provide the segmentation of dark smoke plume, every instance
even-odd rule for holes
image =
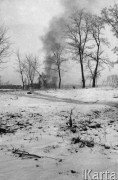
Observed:
[[[60,0],[62,5],[64,8],[64,13],[58,18],[53,18],[50,24],[48,32],[46,33],[44,37],[42,37],[43,47],[44,50],[46,55],[45,58],[45,72],[48,78],[48,82],[56,86],[58,78],[56,71],[52,70],[53,68],[53,64],[50,60],[50,54],[51,50],[55,47],[57,43],[63,43],[62,40],[63,35],[65,27],[65,25],[67,21],[69,16],[74,12],[80,9],[82,9],[84,8],[88,10],[89,11],[95,4],[97,0]]]
[[[63,21],[65,21],[63,17],[59,17],[61,18],[54,18],[50,24],[49,29],[45,36],[43,38],[42,36],[43,48],[44,50],[46,55],[45,58],[45,62],[44,60],[45,66],[45,72],[48,78],[47,79],[49,84],[50,84],[54,87],[56,87],[57,86],[57,82],[58,78],[57,73],[54,69],[54,65],[50,59],[50,54],[52,50],[54,50],[57,45],[58,44],[62,44],[62,39],[64,26],[65,22]]]

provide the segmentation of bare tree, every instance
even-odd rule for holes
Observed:
[[[90,59],[89,58],[86,62],[86,71],[90,74],[87,74],[87,78],[86,79],[90,80],[90,87],[92,84],[92,87],[95,87],[97,82],[97,79],[100,77],[101,73],[99,72],[103,69],[98,70],[100,69],[97,68],[96,76],[95,73],[96,61],[94,62]],[[93,85],[95,82],[95,86]]]
[[[111,26],[113,32],[118,39],[118,4],[116,4],[112,7],[111,5],[109,8],[104,8],[102,11],[102,18],[104,21],[105,22],[109,25]]]
[[[66,61],[68,60],[65,58],[64,57],[64,50],[65,50],[63,45],[59,42],[55,42],[51,49],[50,48],[50,53],[47,57],[49,65],[50,63],[51,65],[50,70],[53,70],[57,72],[59,81],[58,85],[59,89],[61,88],[61,84],[62,80],[61,72],[63,71],[62,66],[62,64]]]
[[[28,81],[28,85],[30,86],[30,84],[32,88],[33,86],[34,79],[36,75],[38,66],[38,58],[37,57],[32,55],[33,54],[29,54],[25,56],[24,65],[25,71],[24,71]]]
[[[5,59],[7,57],[10,55],[10,50],[9,52],[10,48],[10,44],[11,46],[9,38],[7,34],[8,34],[8,30],[4,25],[0,25],[0,64],[2,64],[6,62]]]
[[[101,72],[104,68],[104,64],[110,65],[108,64],[110,63],[108,58],[104,56],[104,50],[102,48],[103,45],[108,45],[108,42],[106,38],[104,37],[103,32],[104,28],[104,24],[100,17],[93,15],[90,19],[90,29],[91,39],[91,43],[89,51],[88,50],[86,54],[87,56],[87,67],[91,75],[90,77],[92,80],[92,87],[95,87],[96,85],[96,81],[98,77],[99,77]]]
[[[71,52],[74,56],[74,59],[78,61],[80,63],[81,69],[82,83],[82,87],[85,88],[85,80],[84,69],[84,65],[85,53],[88,48],[87,43],[88,43],[90,39],[89,38],[89,33],[90,29],[89,24],[89,15],[83,10],[79,10],[81,11],[77,12],[71,16],[70,21],[71,22],[67,25],[66,38],[67,36],[67,41],[69,45],[69,48]]]
[[[104,8],[101,13],[102,15],[102,17],[103,21],[111,27],[113,33],[116,37],[118,40],[118,4],[113,5],[115,6],[111,6],[108,8]],[[115,47],[114,50],[114,52],[118,54],[118,47]]]
[[[17,64],[17,71],[20,75],[22,83],[22,86],[24,90],[25,82],[25,67],[23,59],[22,59],[20,54],[19,51],[19,49],[16,53],[16,57],[18,58],[16,58]]]

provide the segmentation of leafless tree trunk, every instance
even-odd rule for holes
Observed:
[[[103,56],[104,52],[102,49],[102,44],[107,45],[108,45],[108,42],[105,37],[101,34],[103,34],[104,26],[104,24],[102,20],[97,16],[93,15],[92,17],[91,15],[90,24],[90,31],[92,39],[91,44],[92,42],[91,48],[92,46],[92,50],[90,49],[87,53],[86,55],[88,60],[87,61],[87,66],[90,71],[90,72],[92,79],[92,87],[96,87],[96,81],[99,76],[100,76],[100,72],[104,69],[103,65],[106,64],[108,65],[110,63],[109,59]]]
[[[17,60],[16,58],[17,64],[17,72],[20,73],[22,84],[23,89],[24,89],[25,83],[25,68],[23,60],[21,58],[19,51],[17,51],[16,54]]]
[[[34,78],[35,78],[38,66],[38,58],[37,57],[32,55],[33,54],[29,54],[25,56],[24,64],[24,68],[25,70],[24,71],[27,78],[28,83],[29,87],[30,85],[32,89],[33,87]]]
[[[60,68],[58,68],[59,80],[59,90],[61,87],[61,72]]]
[[[72,15],[70,19],[70,23],[67,25],[67,29],[66,33],[67,41],[69,45],[70,48],[69,48],[74,56],[74,59],[78,61],[79,61],[81,68],[82,83],[82,87],[85,88],[85,83],[84,66],[84,55],[87,49],[87,44],[89,40],[89,17],[87,13],[83,10],[80,10],[80,11]]]
[[[54,46],[50,51],[50,55],[48,57],[47,55],[48,61],[49,62],[47,63],[52,64],[53,68],[52,66],[50,70],[54,71],[53,70],[57,72],[59,81],[58,86],[59,90],[61,88],[61,84],[62,80],[61,71],[63,71],[62,66],[62,64],[66,61],[68,60],[65,58],[64,57],[64,49],[63,45],[62,45],[59,43],[55,43]]]

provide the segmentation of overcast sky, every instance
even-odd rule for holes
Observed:
[[[9,34],[11,38],[12,45],[12,49],[15,51],[19,48],[20,52],[25,53],[29,52],[42,54],[41,51],[42,45],[40,39],[40,38],[48,29],[49,24],[52,18],[60,16],[64,11],[64,6],[70,5],[72,6],[74,2],[74,0],[0,0],[0,22],[2,22],[9,27]],[[79,4],[82,4],[82,6],[86,6],[94,12],[99,12],[101,8],[102,8],[118,2],[118,0],[112,1],[114,0],[78,0]],[[10,63],[8,63],[7,68],[2,73],[1,71],[2,77],[3,81],[9,81],[16,84],[20,82],[18,75],[17,76],[14,68],[15,66],[15,56],[13,55],[8,59],[10,59]],[[112,43],[113,43],[113,37],[108,34],[111,39]],[[77,70],[76,69],[72,71],[74,74]],[[112,59],[113,58],[113,54],[111,54]],[[72,2],[68,4],[69,1]]]
[[[15,52],[18,48],[19,49],[21,53],[25,53],[30,52],[35,54],[36,53],[41,53],[40,48],[41,50],[42,46],[40,40],[40,36],[41,36],[47,31],[49,24],[50,20],[55,16],[57,16],[62,13],[63,9],[61,5],[58,0],[0,0],[0,21],[4,23],[9,29],[9,33],[12,44],[12,48]],[[13,55],[9,58],[11,62],[6,65],[8,68],[1,72],[2,76],[2,79],[6,81],[8,80],[11,82],[18,83],[18,78],[16,74],[15,69],[12,67],[15,67],[15,60],[14,62],[15,56]]]

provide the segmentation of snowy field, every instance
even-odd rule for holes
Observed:
[[[118,97],[118,89],[108,88],[98,88],[94,89],[53,90],[36,91],[28,95],[26,91],[6,92],[0,92],[0,167],[0,180],[82,180],[82,175],[84,170],[88,169],[99,172],[107,171],[112,172],[118,172]]]

